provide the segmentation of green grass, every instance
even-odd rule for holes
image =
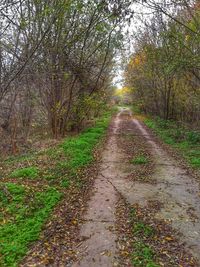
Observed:
[[[149,162],[148,158],[142,155],[140,156],[138,156],[131,160],[131,163],[137,165],[143,164],[147,164]]]
[[[37,178],[38,176],[38,168],[34,167],[25,167],[27,168],[23,168],[17,169],[10,174],[10,177],[15,178]]]
[[[134,267],[158,267],[161,265],[156,264],[154,260],[155,258],[155,254],[152,248],[144,243],[145,242],[139,242],[139,241],[134,243],[134,251],[131,255],[131,260]]]
[[[3,167],[7,168],[2,177],[19,178],[19,182],[23,183],[24,179],[40,179],[40,185],[36,187],[19,185],[12,183],[0,183],[0,210],[2,211],[0,215],[0,266],[17,266],[20,261],[26,254],[31,243],[39,238],[39,235],[45,222],[49,217],[53,208],[59,201],[62,195],[59,191],[65,192],[70,195],[71,189],[74,191],[76,187],[80,192],[85,185],[85,181],[80,174],[83,168],[87,167],[90,163],[94,161],[93,151],[105,134],[107,128],[112,114],[109,112],[99,119],[97,119],[95,125],[87,129],[80,134],[74,137],[68,137],[60,144],[54,147],[38,153],[34,153],[34,156],[30,158],[17,156],[16,159],[13,157],[6,161]],[[44,178],[44,185],[42,180]]]
[[[131,262],[134,267],[157,267],[161,266],[156,263],[157,257],[155,252],[153,248],[149,243],[153,240],[156,234],[156,230],[150,225],[149,225],[141,220],[140,216],[135,208],[131,208],[129,212],[130,223],[130,227],[132,227],[132,234],[131,238],[132,244],[132,252],[130,256]]]
[[[147,225],[142,222],[138,222],[134,224],[133,231],[134,235],[140,235],[142,234],[143,236],[148,237],[152,236],[154,234],[154,230],[151,226]]]
[[[93,151],[95,147],[98,143],[103,137],[108,126],[111,116],[111,112],[106,112],[104,116],[96,120],[95,125],[85,130],[80,134],[78,136],[66,138],[61,144],[47,150],[41,153],[41,152],[37,154],[35,153],[31,160],[25,160],[26,157],[22,157],[22,161],[23,167],[14,169],[8,176],[12,178],[28,178],[32,179],[37,178],[44,179],[51,183],[51,185],[58,183],[68,189],[69,184],[66,185],[66,181],[62,182],[63,180],[70,179],[75,177],[74,173],[83,168],[87,166],[94,160],[93,155]],[[15,161],[13,157],[12,159],[13,164],[15,167],[14,163],[18,164],[18,160]],[[19,155],[17,158],[20,159]],[[30,168],[30,164],[32,165]]]
[[[28,250],[28,245],[32,242],[38,239],[40,233],[43,225],[55,205],[61,198],[61,194],[56,189],[52,188],[47,188],[43,191],[39,192],[31,191],[30,189],[23,186],[10,183],[1,184],[1,191],[0,198],[1,208],[3,211],[3,216],[0,217],[1,221],[0,230],[0,253],[1,257],[0,264],[2,266],[17,266],[17,264],[26,253]]]
[[[195,168],[199,168],[200,170],[200,156],[199,154],[197,159],[197,157],[192,157],[188,156],[189,161],[191,165]]]
[[[157,267],[158,265],[154,262],[155,258],[155,254],[153,250],[150,246],[148,246],[144,240],[145,238],[149,238],[153,236],[155,232],[153,228],[150,226],[140,221],[136,221],[133,226],[133,236],[138,238],[140,240],[133,243],[133,252],[131,256],[133,266],[148,266]],[[132,218],[132,214],[130,214]]]
[[[139,105],[132,105],[134,106],[130,106],[131,110],[132,110],[133,114],[140,114],[141,112]]]
[[[172,121],[168,121],[158,118],[153,119],[147,118],[144,122],[149,128],[153,129],[153,130],[165,143],[170,145],[176,148],[183,156],[189,164],[193,167],[197,169],[200,169],[200,132],[188,129],[186,126],[178,126],[176,122]]]
[[[81,134],[77,137],[70,138],[65,141],[62,145],[63,151],[68,160],[66,161],[59,162],[58,167],[58,168],[62,169],[66,169],[76,171],[81,168],[86,166],[92,162],[93,160],[93,150],[99,141],[103,137],[106,130],[108,126],[110,119],[110,115],[109,115],[100,120],[97,121],[95,126],[87,129]]]
[[[60,184],[61,184],[61,187],[65,188],[69,188],[70,186],[70,180],[67,179],[63,179]]]
[[[33,153],[31,154],[24,154],[16,156],[16,155],[14,156],[10,156],[4,161],[8,164],[12,164],[17,162],[21,162],[30,160],[35,157],[34,156],[35,154]]]

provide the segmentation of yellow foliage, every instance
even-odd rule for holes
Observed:
[[[126,94],[129,94],[131,91],[132,90],[128,87],[121,87],[123,88],[116,89],[115,95],[118,96],[122,96]]]
[[[140,52],[134,55],[130,60],[129,65],[130,67],[134,67],[135,65],[135,67],[139,66],[143,64],[146,58],[145,51],[141,51],[143,52]]]
[[[185,40],[188,41],[191,39],[190,35],[185,35]]]

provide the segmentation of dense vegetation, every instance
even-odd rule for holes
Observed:
[[[85,189],[84,180],[81,179],[81,171],[94,160],[93,153],[94,148],[104,135],[110,120],[110,114],[109,112],[95,122],[95,126],[86,129],[83,133],[76,137],[68,138],[58,145],[52,148],[33,154],[25,155],[23,157],[12,157],[1,163],[1,169],[3,169],[3,178],[0,184],[0,207],[1,211],[0,220],[0,266],[16,266],[17,264],[27,252],[29,247],[32,242],[38,239],[44,223],[49,217],[52,210],[62,197],[66,195],[70,197],[71,191],[75,192],[77,187],[81,194]]]
[[[178,122],[174,120],[169,120],[163,119],[158,116],[154,116],[145,114],[141,109],[140,111],[140,106],[134,105],[131,108],[135,116],[138,116],[148,128],[149,128],[166,144],[174,148],[178,153],[181,157],[185,159],[185,162],[194,169],[200,169],[200,133],[197,129],[192,129],[189,125],[182,122]],[[148,159],[142,158],[144,157],[140,157],[133,160],[133,164],[136,160],[136,163],[141,164]]]
[[[145,21],[145,26],[137,30],[136,37],[134,45],[135,51],[132,55],[126,68],[125,76],[126,84],[132,91],[132,96],[135,102],[139,104],[141,109],[146,112],[160,117],[167,120],[172,119],[179,121],[188,122],[192,126],[199,127],[200,115],[200,22],[200,6],[199,1],[163,1],[163,3],[159,3],[155,1],[145,1],[147,6],[155,11],[151,18]]]
[[[42,131],[42,137],[51,135],[55,138],[66,135],[68,130],[80,130],[88,120],[98,115],[111,93],[111,81],[115,55],[122,44],[122,36],[121,31],[122,23],[128,16],[129,1],[123,0],[118,3],[112,0],[108,1],[53,0],[41,1],[30,0],[26,1],[11,1],[5,0],[0,2],[0,123],[0,133],[4,141],[0,147],[5,151],[16,153],[20,150],[21,145],[25,146],[31,144],[32,135]]]
[[[111,117],[111,105],[123,94],[127,102],[141,111],[154,116],[147,116],[144,121],[148,127],[153,129],[165,142],[179,149],[194,168],[200,168],[199,144],[200,140],[199,127],[200,113],[200,0],[162,0],[136,0],[132,1],[124,0],[21,0],[17,1],[1,0],[0,6],[0,180],[0,266],[18,266],[34,241],[38,240],[46,222],[51,220],[51,215],[55,207],[58,208],[62,200],[68,206],[80,199],[89,188],[90,178],[83,178],[85,172],[94,160],[94,149],[104,136]],[[132,255],[133,265],[144,266],[157,266],[156,254],[151,246],[145,243],[147,238],[151,239],[154,231],[145,222],[130,218],[133,228],[133,233],[136,238]],[[116,93],[113,83],[117,64],[126,62],[124,88]],[[135,46],[128,58],[120,56],[127,50],[126,29],[133,25],[132,19],[140,21],[130,45]],[[142,154],[130,159],[131,166],[143,167],[150,162],[149,158]],[[137,4],[150,12],[148,17],[137,15]]]
[[[192,167],[196,169],[200,169],[200,133],[192,130],[187,127],[183,127],[182,125],[177,125],[177,122],[173,121],[165,120],[158,118],[149,118],[144,120],[144,123],[150,128],[166,143],[172,146],[178,150]]]

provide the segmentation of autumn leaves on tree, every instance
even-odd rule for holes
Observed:
[[[135,101],[140,104],[143,111],[159,116],[165,119],[172,119],[190,122],[197,126],[200,116],[200,68],[199,64],[200,60],[199,54],[200,32],[200,15],[199,2],[197,1],[195,5],[190,5],[186,3],[188,1],[182,1],[180,5],[176,5],[173,16],[167,17],[161,8],[155,7],[157,11],[150,21],[146,22],[146,27],[137,34],[136,50],[131,57],[125,73],[126,83],[132,90]]]

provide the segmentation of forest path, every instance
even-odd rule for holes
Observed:
[[[143,207],[147,206],[149,201],[155,201],[159,202],[161,207],[155,216],[158,220],[168,221],[177,234],[179,241],[195,257],[200,265],[200,220],[199,216],[200,212],[200,196],[199,185],[194,178],[189,175],[187,169],[180,167],[178,162],[173,158],[158,144],[154,140],[150,133],[141,122],[133,117],[129,109],[122,108],[111,124],[109,138],[102,156],[102,160],[99,169],[99,173],[94,185],[94,191],[92,196],[88,203],[88,208],[83,221],[80,232],[82,241],[78,248],[78,260],[72,267],[102,267],[122,266],[118,261],[118,252],[117,235],[115,229],[117,221],[115,216],[118,200],[122,197],[128,203],[132,205],[137,204]],[[117,139],[119,135],[138,135],[148,147],[154,162],[154,169],[151,178],[154,183],[139,181],[133,181],[127,178],[130,174],[134,172],[134,166],[130,162],[123,150],[119,147]],[[126,119],[126,127],[123,126]]]

